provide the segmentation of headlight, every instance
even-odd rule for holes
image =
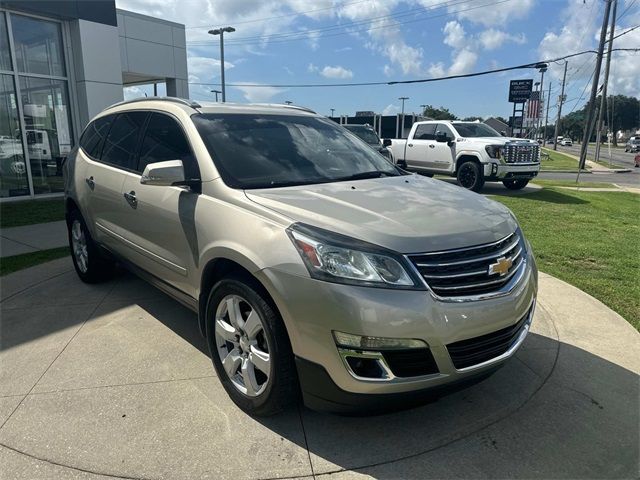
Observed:
[[[421,282],[411,273],[406,262],[402,256],[377,246],[361,241],[313,227],[301,224],[294,224],[287,232],[299,253],[312,278],[331,282],[390,288],[415,289],[423,289]]]
[[[503,146],[501,145],[486,145],[485,149],[490,158],[494,158],[498,159],[501,157]]]

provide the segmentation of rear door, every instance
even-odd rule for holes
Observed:
[[[125,251],[122,239],[122,223],[128,206],[122,195],[122,187],[125,177],[125,172],[134,170],[136,163],[136,154],[142,130],[147,117],[147,112],[136,111],[117,114],[111,124],[102,148],[99,160],[92,160],[86,182],[88,187],[91,191],[89,204],[95,226],[95,232],[97,240],[116,252],[121,254]]]
[[[427,124],[418,124],[414,132],[413,137],[407,140],[405,155],[405,159],[407,163],[407,167],[411,169],[431,168],[430,161],[432,145],[435,141],[435,133],[436,123],[429,123]]]
[[[186,179],[200,179],[200,174],[197,162],[183,129],[177,119],[168,114],[153,112],[150,117],[140,146],[138,162],[135,171],[127,171],[121,195],[135,199],[133,203],[128,203],[121,224],[128,249],[127,257],[137,265],[163,281],[195,298],[195,292],[188,280],[189,273],[194,272],[198,262],[199,247],[195,221],[195,211],[199,193],[183,187],[144,185],[140,183],[141,175],[148,164],[172,160],[181,160],[184,166]]]

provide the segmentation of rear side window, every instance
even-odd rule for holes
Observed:
[[[89,124],[85,130],[80,140],[80,145],[87,155],[95,159],[99,159],[102,147],[110,125],[114,116],[111,115],[102,117]]]
[[[414,139],[421,140],[435,140],[435,136],[436,124],[421,124],[416,127],[415,135],[414,133]]]
[[[147,116],[147,112],[128,112],[117,115],[110,129],[102,151],[101,161],[117,167],[130,170],[134,170],[136,166],[136,153],[142,128]]]
[[[146,166],[151,163],[173,160],[182,160],[185,171],[185,177],[188,179],[196,179],[200,177],[197,162],[192,152],[189,144],[182,129],[176,120],[167,115],[156,113],[152,113],[146,129],[142,143],[137,170],[142,173]]]

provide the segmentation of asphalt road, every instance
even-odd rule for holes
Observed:
[[[623,148],[617,148],[611,147],[611,161],[615,164],[629,168],[634,168],[634,159],[635,153],[625,152]],[[576,143],[571,147],[569,147],[558,145],[558,151],[578,156],[580,155],[580,145]],[[609,162],[609,154],[607,145],[602,145],[601,150],[600,159],[605,162]],[[593,159],[595,155],[595,145],[589,145],[587,152],[587,159]],[[553,149],[553,144],[548,147]]]

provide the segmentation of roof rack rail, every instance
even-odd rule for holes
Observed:
[[[304,111],[311,113],[316,114],[317,112],[307,107],[300,106],[291,104],[266,103],[254,103],[254,105],[266,106],[275,107],[280,107],[294,109]]]
[[[171,96],[159,97],[154,96],[152,97],[142,97],[124,101],[116,103],[107,108],[112,108],[118,106],[145,101],[165,101],[183,104],[192,108],[201,108],[200,104],[194,101],[177,97],[169,97]]]

